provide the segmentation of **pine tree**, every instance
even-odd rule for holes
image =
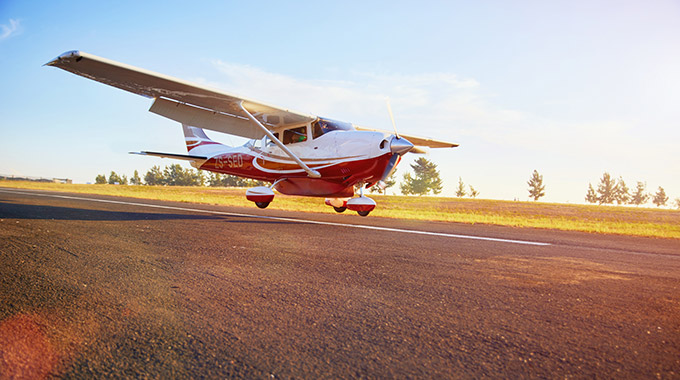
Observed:
[[[620,177],[616,183],[614,192],[615,194],[615,200],[618,205],[624,204],[629,204],[631,197],[629,190],[624,181],[622,177]]]
[[[466,194],[465,187],[461,177],[459,177],[458,187],[456,192],[456,196],[460,198],[465,196]]]
[[[614,203],[615,199],[615,189],[616,183],[611,177],[609,173],[605,172],[602,177],[599,185],[597,191],[598,197],[597,197],[599,204],[610,204]]]
[[[661,187],[659,187],[656,194],[654,196],[652,201],[657,207],[664,206],[665,206],[669,198],[668,197],[665,193],[664,189]]]
[[[144,182],[145,180],[146,185],[166,185],[163,173],[159,166],[153,166],[145,175]]]
[[[179,164],[173,164],[166,167],[163,173],[164,183],[170,186],[202,186],[205,180],[203,174],[196,170],[189,168],[185,169]]]
[[[107,182],[106,177],[102,174],[98,175],[97,175],[95,179],[95,184],[106,184]]]
[[[529,186],[528,190],[531,198],[536,201],[541,197],[545,196],[545,186],[543,183],[543,176],[538,173],[537,170],[534,170],[530,179],[527,183]]]
[[[130,184],[133,185],[141,185],[141,179],[137,170],[135,170],[133,176],[130,180]]]
[[[123,180],[122,179],[118,174],[113,171],[111,171],[108,181],[109,184],[119,184],[117,185],[123,184]]]
[[[642,182],[638,181],[637,184],[636,191],[632,194],[631,198],[630,203],[635,205],[638,206],[647,202],[648,201],[650,196],[645,192],[646,188],[646,185]]]
[[[479,192],[470,185],[469,187],[470,191],[469,195],[470,195],[471,198],[476,198],[479,194]]]
[[[414,171],[414,177],[412,177],[410,173],[405,173],[401,188],[402,193],[406,195],[412,194],[421,195],[425,195],[431,191],[435,194],[439,194],[441,191],[443,186],[436,164],[420,156],[411,166]]]
[[[196,185],[199,186],[205,186],[206,178],[205,174],[203,170],[196,169],[195,172],[196,172],[195,176],[196,180]]]
[[[598,198],[593,187],[592,188],[592,184],[589,183],[588,190],[585,199],[588,203],[594,203],[598,202]]]

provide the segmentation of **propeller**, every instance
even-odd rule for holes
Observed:
[[[396,123],[394,118],[390,103],[389,98],[386,98],[386,102],[391,121],[394,129],[394,135],[390,142],[390,149],[392,153],[400,156],[410,151],[414,146],[411,142],[404,138],[401,138],[398,132],[396,127]]]
[[[400,137],[397,130],[395,121],[391,107],[389,98],[390,97],[386,98],[386,102],[388,110],[391,120],[394,129],[395,135],[398,140]]]
[[[394,134],[389,141],[390,145],[390,151],[392,152],[392,156],[386,167],[381,180],[379,183],[384,190],[384,180],[390,176],[394,171],[402,156],[413,149],[414,149],[414,145],[405,138],[401,138],[397,130],[395,121],[390,103],[389,98],[386,98],[386,102],[391,121],[394,129]]]

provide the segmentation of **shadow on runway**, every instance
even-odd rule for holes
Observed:
[[[40,205],[27,205],[0,201],[0,219],[68,220],[97,221],[146,221],[169,220],[217,220],[232,223],[282,224],[290,224],[295,223],[288,221],[264,220],[238,216],[222,215],[203,215],[159,212],[155,213],[112,211]]]

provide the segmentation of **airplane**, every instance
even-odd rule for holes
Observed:
[[[188,155],[147,151],[129,153],[188,161],[194,168],[269,182],[271,186],[257,186],[246,191],[246,198],[260,208],[265,208],[275,199],[274,189],[282,194],[304,196],[325,197],[325,204],[333,207],[336,212],[355,211],[362,216],[367,216],[376,206],[376,201],[364,195],[364,189],[381,183],[393,173],[402,156],[408,152],[425,154],[428,148],[451,148],[459,146],[454,143],[407,135],[378,130],[274,106],[107,59],[79,51],[67,51],[44,65],[60,68],[77,75],[153,99],[149,111],[180,123],[184,133]],[[244,137],[250,140],[241,146],[231,147],[210,139],[203,129]],[[388,109],[394,125],[394,119],[388,102]],[[355,196],[356,188],[360,196]]]

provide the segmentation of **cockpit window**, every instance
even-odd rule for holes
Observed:
[[[302,142],[307,140],[307,129],[306,125],[301,127],[285,130],[283,133],[283,144],[288,144]]]
[[[319,118],[312,125],[313,137],[316,138],[326,133],[336,130],[352,130],[354,129],[351,123],[342,122],[329,119]]]
[[[262,140],[262,146],[265,147],[270,147],[275,145],[275,144],[269,137],[265,135]],[[279,133],[277,132],[273,132],[274,137],[278,139],[279,137]]]

